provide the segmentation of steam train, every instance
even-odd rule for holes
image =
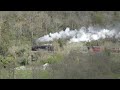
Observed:
[[[91,51],[97,53],[95,52],[100,52],[106,50],[108,50],[113,53],[120,53],[120,48],[114,48],[116,47],[112,48],[104,48],[100,46],[93,46],[91,47],[87,47],[89,51],[90,49]]]
[[[54,48],[52,44],[43,44],[45,45],[33,46],[32,47],[32,51],[34,51],[45,50],[50,51],[54,51]]]

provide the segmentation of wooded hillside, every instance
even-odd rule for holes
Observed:
[[[96,27],[112,29],[110,28],[116,28],[116,30],[119,30],[120,26],[120,12],[118,11],[0,11],[0,61],[1,59],[0,66],[2,67],[6,67],[8,66],[12,67],[19,66],[18,63],[21,65],[26,65],[29,63],[31,47],[32,46],[35,44],[35,40],[40,37],[47,34],[64,30],[68,27],[71,29],[79,29],[84,26],[87,27],[92,26]],[[11,63],[11,66],[8,64],[8,63]],[[14,66],[13,64],[14,61]]]

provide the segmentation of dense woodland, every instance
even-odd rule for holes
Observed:
[[[119,30],[120,26],[120,12],[118,11],[0,11],[0,68],[0,78],[14,78],[14,72],[15,74],[14,68],[21,65],[29,65],[29,61],[31,57],[30,50],[31,52],[31,47],[36,44],[35,41],[38,38],[43,36],[44,35],[55,32],[63,30],[65,30],[66,27],[70,27],[72,29],[78,29],[82,27],[83,26],[87,27],[91,26],[110,29],[112,28],[116,28],[116,30]],[[64,70],[62,71],[63,68],[60,68],[61,73],[62,72],[65,72],[61,75],[59,71],[55,70],[54,78],[72,78],[72,75],[74,76],[76,72],[78,76],[73,77],[74,78],[94,78],[94,75],[90,77],[84,75],[84,73],[89,73],[91,76],[92,74],[87,68],[92,67],[90,69],[94,71],[92,68],[96,67],[95,62],[97,61],[93,60],[83,64],[81,63],[85,61],[82,61],[79,66],[73,63],[70,63],[68,66],[72,64],[74,68],[65,68],[68,72],[68,74],[64,74],[66,73]],[[55,64],[51,67],[56,67],[53,69],[55,69],[59,68],[59,66],[65,67],[65,63],[69,62],[68,60],[72,59],[71,60],[71,62],[75,59],[81,58],[88,59],[88,57],[84,57],[83,54],[80,58],[79,53],[78,51],[78,53],[73,51],[71,51],[69,55],[64,56],[59,53],[55,54],[55,56],[51,58],[51,57],[45,61],[43,61],[44,63],[48,61],[54,63],[56,59],[63,59],[63,61],[58,65]],[[109,59],[109,57],[103,55],[103,57],[102,61],[96,62],[101,64],[104,66],[99,66],[106,69],[103,70],[108,70],[110,74],[111,72],[109,67],[110,63],[106,63],[109,61],[105,61],[105,63],[104,64],[104,59]],[[96,74],[96,78],[101,78],[102,76],[101,73],[102,71]],[[41,78],[33,75],[37,75],[32,72],[31,73],[33,73],[31,77],[34,78]],[[5,77],[3,76],[5,75],[2,76],[3,71],[4,72],[5,72],[9,75]],[[83,69],[75,71],[76,69],[77,68],[85,68]],[[44,73],[48,79],[47,75],[49,73],[48,72],[44,72]],[[99,68],[99,67],[95,69],[97,72]],[[52,71],[51,77],[48,78],[52,78],[53,73]],[[97,77],[98,74],[101,75],[100,77]],[[92,58],[96,58],[98,56],[96,56]],[[91,61],[92,62],[95,61],[92,65]],[[59,45],[61,42],[58,41]],[[79,72],[84,72],[80,74],[79,73]],[[70,70],[71,71],[73,72],[71,74]],[[44,78],[44,74],[39,74],[43,75]],[[117,62],[117,66],[119,66],[118,64]],[[107,71],[103,71],[104,73]],[[108,65],[108,67],[105,66]],[[86,66],[86,70],[85,67],[85,65]],[[71,56],[72,53],[72,58]],[[64,76],[67,75],[69,76]]]

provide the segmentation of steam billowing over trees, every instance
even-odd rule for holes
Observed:
[[[36,45],[35,40],[41,37],[50,33],[53,33],[58,32],[62,30],[65,30],[67,26],[68,28],[69,26],[70,30],[75,30],[75,29],[79,30],[81,27],[85,27],[87,28],[90,26],[92,26],[98,29],[100,28],[101,29],[106,28],[110,30],[114,29],[117,31],[119,31],[120,26],[119,21],[120,23],[120,12],[118,11],[0,11],[0,71],[1,72],[2,72],[2,68],[6,67],[6,68],[10,75],[6,76],[7,78],[14,77],[14,67],[16,67],[20,65],[28,65],[31,57],[31,52],[30,54],[31,48],[31,47]],[[58,45],[63,48],[64,41],[60,40],[56,43],[60,44]],[[55,57],[52,57],[53,62],[59,57],[59,55]],[[1,73],[0,73],[0,79],[1,78],[5,77],[3,76],[1,76]],[[49,58],[50,60],[52,59],[50,58]]]

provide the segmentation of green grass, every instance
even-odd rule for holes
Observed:
[[[43,71],[39,72],[39,78],[42,79],[49,79],[50,77],[50,73],[47,71]]]
[[[54,54],[56,55],[52,55],[47,58],[48,59],[42,60],[39,62],[43,64],[47,63],[51,64],[55,63],[59,63],[62,59],[63,61],[63,56],[60,54]]]
[[[29,70],[16,70],[15,74],[15,78],[18,79],[48,79],[50,77],[50,73],[46,70],[33,70],[35,71]]]
[[[30,70],[16,70],[15,73],[15,78],[18,79],[31,79],[32,77],[32,71]]]
[[[9,77],[9,72],[5,69],[1,69],[0,72],[0,78],[3,79],[8,79]]]

